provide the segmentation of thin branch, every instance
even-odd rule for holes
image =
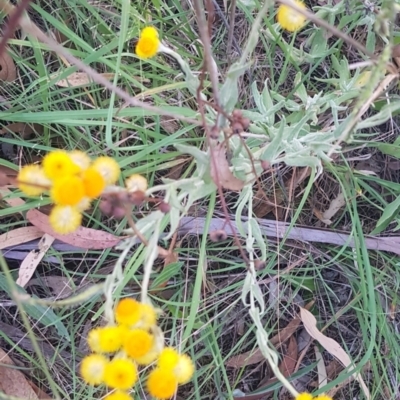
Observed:
[[[212,56],[211,47],[211,41],[208,30],[208,25],[205,16],[202,0],[194,0],[194,6],[197,18],[197,24],[199,29],[200,37],[202,41],[204,52],[204,58],[205,64],[209,73],[213,91],[213,95],[215,103],[219,105],[219,98],[218,71],[216,70],[216,66]]]
[[[0,42],[0,57],[5,50],[8,41],[13,35],[15,31],[19,25],[19,21],[25,11],[28,7],[31,0],[21,0],[18,4],[13,10],[9,17],[8,22],[3,32],[1,41]]]

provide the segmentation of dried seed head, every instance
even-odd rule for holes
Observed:
[[[220,229],[218,230],[212,231],[209,233],[209,237],[212,242],[218,242],[226,240],[228,236],[225,230]]]
[[[169,212],[171,208],[169,204],[163,201],[158,205],[159,210],[165,214]]]
[[[235,109],[232,113],[232,117],[235,119],[241,119],[242,117],[242,111],[238,109]]]
[[[126,211],[123,205],[116,203],[115,203],[111,200],[107,198],[103,198],[100,202],[99,207],[102,213],[105,215],[109,217],[113,217],[116,219],[121,219],[126,215]]]
[[[254,261],[254,266],[256,270],[261,270],[265,268],[266,264],[267,263],[263,260],[260,260],[258,259]]]
[[[217,140],[219,137],[220,130],[215,124],[210,130],[210,131],[209,135],[211,139]]]
[[[244,130],[242,123],[237,121],[237,122],[232,123],[231,127],[234,134],[239,134],[243,132]]]
[[[144,192],[140,191],[136,191],[128,194],[128,201],[132,204],[136,206],[140,206],[142,204],[146,197]]]
[[[271,166],[270,162],[266,160],[261,160],[261,165],[262,169],[266,171],[270,170]]]
[[[241,119],[241,123],[242,125],[244,130],[247,130],[249,127],[250,123],[250,119],[248,118],[243,118]]]

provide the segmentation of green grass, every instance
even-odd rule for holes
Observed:
[[[374,230],[382,213],[399,195],[398,171],[388,168],[388,162],[400,158],[397,143],[393,144],[398,132],[398,112],[371,127],[353,130],[351,139],[331,163],[324,156],[348,125],[353,113],[374,93],[373,78],[362,88],[356,86],[357,75],[364,70],[348,71],[348,65],[363,60],[362,55],[340,39],[327,35],[312,22],[296,34],[283,33],[275,26],[273,5],[261,20],[260,36],[251,58],[253,63],[240,80],[237,106],[254,121],[246,143],[255,161],[264,157],[274,163],[274,171],[262,173],[256,164],[262,187],[271,200],[296,167],[323,165],[323,172],[314,180],[312,176],[291,192],[286,189],[283,206],[289,208],[287,223],[323,227],[314,210],[324,211],[340,190],[348,200],[327,229],[344,230],[355,239],[355,248],[296,242],[281,237],[279,241],[254,233],[253,251],[256,258],[265,252],[265,268],[256,273],[265,305],[260,321],[271,337],[283,329],[309,301],[316,301],[311,310],[326,335],[336,340],[361,372],[374,400],[399,396],[400,367],[399,324],[399,257],[391,253],[366,250],[364,238]],[[136,172],[146,176],[152,188],[179,165],[181,153],[174,145],[194,146],[204,151],[210,146],[202,128],[177,120],[171,133],[163,118],[137,107],[128,107],[115,95],[94,82],[83,88],[63,88],[56,85],[57,79],[64,79],[77,70],[31,37],[19,36],[8,42],[20,79],[0,86],[0,94],[10,105],[0,109],[1,125],[17,122],[42,124],[44,130],[28,140],[16,134],[0,138],[0,142],[16,145],[23,159],[59,148],[84,150],[93,156],[104,153],[118,160],[124,178]],[[177,392],[181,399],[238,399],[241,392],[249,395],[259,392],[277,400],[288,395],[278,382],[259,388],[260,382],[273,375],[265,363],[233,369],[225,365],[232,356],[257,348],[256,327],[241,299],[247,269],[236,242],[230,240],[213,244],[206,235],[183,237],[175,246],[180,260],[166,272],[161,259],[156,261],[152,279],[168,277],[167,287],[150,292],[152,301],[163,311],[160,321],[167,343],[189,353],[197,365],[193,381]],[[101,4],[78,0],[71,2],[59,1],[33,3],[29,16],[45,32],[61,31],[69,51],[98,72],[116,73],[113,83],[140,100],[190,118],[198,118],[198,103],[174,58],[161,55],[149,60],[139,60],[132,51],[140,29],[148,23],[157,27],[165,44],[182,56],[197,77],[205,59],[191,3],[179,1],[132,3],[127,0]],[[76,305],[50,308],[33,303],[20,304],[27,314],[18,312],[14,304],[1,310],[1,320],[26,332],[33,343],[44,341],[54,348],[53,355],[38,353],[21,345],[17,339],[1,333],[0,346],[29,370],[29,378],[56,399],[92,399],[105,395],[105,387],[91,388],[82,382],[77,367],[88,350],[84,342],[88,330],[101,323],[105,298],[96,296]],[[121,254],[117,249],[72,254],[52,249],[48,254],[58,258],[58,264],[43,260],[32,277],[58,276],[69,280],[74,294],[85,283],[103,283]],[[314,5],[313,11],[379,55],[385,44],[372,22],[387,17],[365,10],[361,1],[349,0],[351,15],[346,12],[345,2],[323,8]],[[342,384],[352,372],[337,373],[321,388],[309,385],[318,380],[314,344],[321,350],[326,367],[333,356],[314,341],[291,378],[301,389],[320,394]],[[124,262],[124,275],[114,291],[114,297],[139,296],[147,250],[142,244],[130,251]],[[46,200],[22,197],[27,204],[16,207],[3,206],[0,210],[0,235],[28,224],[22,215],[28,210],[50,203]],[[256,185],[239,193],[223,191],[232,222],[251,216]],[[212,41],[222,85],[229,67],[226,49],[228,31],[216,10]],[[261,5],[256,0],[254,9],[238,0],[234,36],[242,51]],[[214,218],[223,218],[220,193],[203,191],[189,212],[206,218],[206,228]],[[82,225],[123,236],[126,225],[103,217],[96,205],[85,217]],[[229,143],[236,176],[245,179],[252,171],[248,154],[235,136]],[[13,280],[18,274],[18,264],[8,259],[0,276],[1,302],[13,300]],[[398,105],[397,80],[395,86],[376,100],[376,109],[370,108],[363,120],[379,112],[387,104]],[[342,385],[333,398],[337,399],[365,398],[356,380]],[[202,161],[185,154],[188,162],[182,164],[178,180],[196,176]],[[357,171],[357,161],[367,154],[381,167],[375,175]],[[58,297],[44,281],[43,286],[30,286],[25,292],[43,299]],[[399,220],[396,207],[381,232],[395,235]],[[143,376],[131,396],[136,399],[147,398]],[[313,100],[320,91],[322,100],[314,105],[314,114],[304,106],[303,96]],[[287,273],[278,272],[305,255],[305,261]],[[366,68],[375,71],[377,82],[382,81],[384,68],[379,65]],[[18,170],[17,164],[0,157],[0,165]],[[248,251],[247,234],[239,235],[242,249]],[[144,206],[134,218],[147,214],[152,208]],[[204,93],[213,98],[208,76]],[[387,40],[399,39],[395,25]],[[280,274],[275,285],[261,283]],[[377,10],[390,6],[381,0],[376,2]],[[21,196],[17,190],[3,199]],[[71,355],[68,360],[58,355],[63,351]],[[235,62],[241,55],[233,53],[231,57]]]

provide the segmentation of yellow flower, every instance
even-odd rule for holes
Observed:
[[[155,56],[158,50],[160,45],[160,41],[159,39],[157,30],[153,27],[149,26],[144,28],[141,32],[139,39],[136,45],[135,52],[138,57],[145,59],[150,58]]]
[[[178,382],[175,376],[170,369],[155,368],[149,375],[147,381],[147,388],[150,395],[158,399],[169,399],[174,395],[177,390]]]
[[[295,400],[312,400],[313,398],[313,396],[309,393],[303,392],[305,393],[300,393],[300,394],[296,396]]]
[[[159,357],[157,364],[159,368],[171,370],[177,379],[179,384],[184,384],[190,381],[193,375],[194,371],[194,367],[193,363],[191,359],[188,355],[184,354],[179,354],[174,348],[168,347],[163,349]]]
[[[90,167],[84,171],[82,175],[84,188],[86,196],[90,198],[95,198],[99,196],[102,192],[105,186],[105,181],[103,177],[95,168]]]
[[[49,216],[49,221],[51,226],[54,231],[60,234],[68,234],[73,232],[78,229],[81,224],[82,216],[79,211],[75,208],[70,206],[54,206]]]
[[[148,332],[142,329],[133,329],[126,334],[124,338],[123,345],[123,349],[127,355],[135,360],[144,356],[152,349],[154,342],[154,337]]]
[[[79,212],[82,212],[90,208],[91,204],[91,199],[87,197],[83,197],[81,200],[75,207]]]
[[[138,174],[134,174],[132,175],[126,179],[125,184],[129,192],[141,191],[144,192],[146,191],[148,186],[146,178]]]
[[[82,361],[80,368],[82,377],[87,384],[93,385],[97,385],[103,383],[103,377],[104,373],[108,360],[104,356],[96,354],[92,354],[85,357]]]
[[[289,6],[285,5],[280,5],[278,9],[277,16],[277,22],[282,28],[292,32],[296,31],[303,27],[306,21],[306,17],[293,9]],[[307,9],[305,5],[302,1],[298,0],[294,0],[295,5],[304,10]]]
[[[80,172],[79,166],[74,163],[71,158],[67,152],[60,150],[58,150],[47,154],[44,158],[42,163],[45,175],[52,180],[60,178],[65,176],[72,175],[76,174]]]
[[[19,189],[24,193],[30,196],[38,196],[46,190],[46,187],[49,187],[51,183],[44,173],[44,170],[38,165],[28,165],[23,167],[22,167],[17,176],[18,184]],[[28,184],[31,183],[32,185]]]
[[[332,397],[322,394],[323,395],[320,395],[313,399],[316,400],[333,400]]]
[[[118,180],[120,173],[120,168],[118,164],[114,159],[109,157],[104,156],[98,158],[92,163],[92,167],[99,172],[102,176],[104,180],[106,185],[113,184]]]
[[[65,176],[55,181],[50,193],[51,197],[55,204],[60,205],[67,206],[74,206],[78,204],[85,196],[85,189],[82,180],[77,176]]]
[[[135,362],[140,365],[149,365],[153,363],[157,358],[158,357],[160,352],[158,348],[158,346],[154,346],[149,352],[141,357],[139,357],[135,358]]]
[[[84,152],[79,150],[74,150],[68,153],[72,161],[82,169],[80,170],[86,170],[89,166],[91,162],[91,160],[89,156]]]
[[[96,328],[90,331],[87,338],[89,347],[93,352],[102,353],[116,352],[121,348],[123,339],[124,332],[120,327],[114,326],[108,326]]]
[[[155,325],[157,320],[157,315],[155,310],[153,306],[149,304],[140,303],[140,319],[136,325],[135,326],[135,327],[145,329],[149,329]]]
[[[114,393],[110,394],[105,397],[105,400],[132,400],[132,398],[128,393],[121,391],[115,391]]]
[[[140,320],[141,312],[141,304],[135,300],[130,298],[125,298],[120,300],[116,307],[115,312],[115,317],[117,323],[122,325],[131,326],[135,324]]]
[[[169,369],[171,370],[175,368],[179,361],[179,354],[174,348],[170,347],[165,347],[160,354],[157,364],[158,367],[165,369]]]
[[[117,358],[108,363],[105,368],[104,375],[104,383],[108,386],[116,389],[127,390],[133,386],[137,380],[137,369],[133,361],[126,359],[119,359]]]

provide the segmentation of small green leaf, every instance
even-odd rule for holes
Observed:
[[[376,227],[371,233],[371,235],[374,235],[379,233],[383,231],[392,221],[397,215],[400,209],[400,197],[399,197],[394,201],[386,206],[381,217],[378,221]]]
[[[174,276],[179,274],[183,265],[183,262],[173,262],[175,263],[168,264],[157,276],[152,283],[151,287],[154,288],[152,289],[157,288],[162,284],[170,279]]]

